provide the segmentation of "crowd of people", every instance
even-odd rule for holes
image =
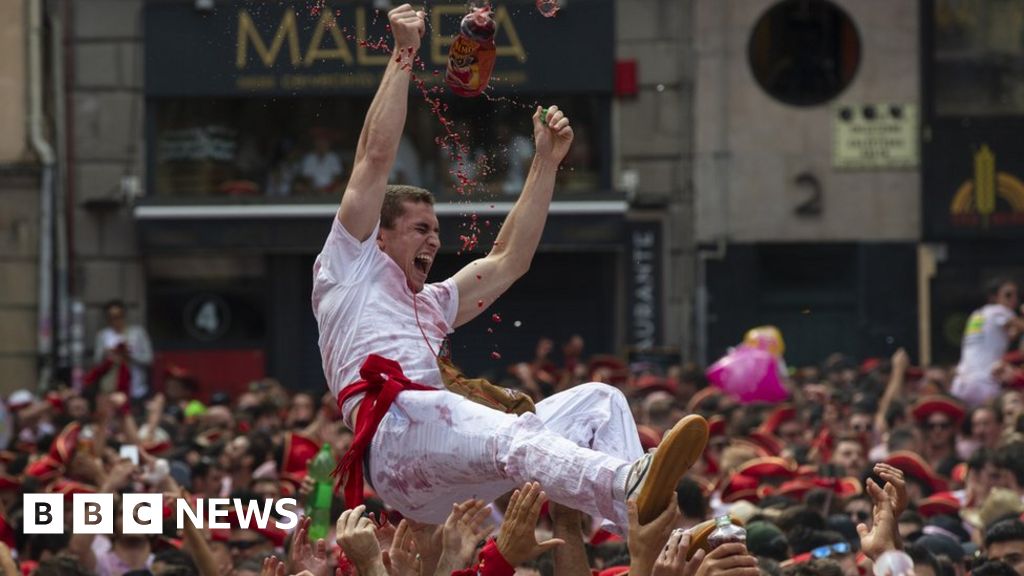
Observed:
[[[792,372],[784,367],[781,337],[769,349],[739,348],[761,358],[778,403],[759,401],[716,380],[717,371],[693,365],[631,367],[616,356],[585,356],[583,338],[573,337],[556,356],[551,340],[539,341],[535,358],[513,365],[502,387],[461,374],[444,353],[447,335],[479,315],[528,270],[540,240],[561,165],[575,138],[569,117],[556,106],[537,107],[532,116],[534,153],[517,199],[489,252],[441,283],[426,282],[441,243],[433,196],[426,189],[386,185],[400,150],[413,62],[426,26],[425,14],[406,4],[388,13],[396,45],[366,119],[341,204],[313,271],[312,303],[328,390],[323,396],[293,390],[270,378],[254,382],[236,398],[172,365],[149,386],[147,368],[152,356],[144,331],[124,323],[124,305],[113,301],[106,310],[109,327],[96,337],[95,365],[81,390],[58,386],[42,395],[22,389],[5,398],[0,440],[0,572],[13,574],[128,576],[164,575],[559,576],[862,576],[1024,575],[1024,435],[1021,355],[1007,351],[1020,331],[1018,285],[1002,279],[993,283],[987,304],[969,318],[959,367],[913,366],[907,352],[857,362],[840,355]],[[19,496],[42,491],[71,503],[80,494],[114,494],[112,534],[93,534],[67,526],[51,534],[24,530],[36,515]],[[291,529],[230,513],[223,529],[174,520],[179,503],[203,498],[267,504],[272,515],[302,517]],[[157,493],[165,496],[161,534],[135,534],[124,526],[127,494]],[[744,536],[719,541],[718,530],[742,524]],[[324,467],[334,462],[339,492]]]
[[[912,366],[906,353],[855,363],[843,356],[828,357],[820,366],[793,370],[788,383],[792,400],[779,405],[743,405],[708,383],[697,366],[676,366],[666,375],[632,372],[618,357],[584,357],[577,338],[556,355],[550,341],[539,342],[537,358],[511,366],[516,385],[535,400],[597,379],[618,387],[630,403],[642,446],[652,448],[683,414],[702,413],[710,423],[710,439],[702,457],[677,486],[677,506],[645,525],[632,515],[628,533],[619,535],[572,508],[545,502],[542,485],[529,484],[492,502],[455,502],[447,522],[439,527],[413,522],[388,509],[367,485],[364,504],[349,510],[339,493],[332,512],[338,523],[322,544],[308,541],[308,518],[289,534],[275,528],[177,531],[170,517],[161,536],[24,535],[20,494],[46,491],[63,494],[69,503],[75,493],[161,492],[170,496],[255,500],[296,497],[300,514],[314,486],[307,472],[310,461],[324,442],[340,457],[353,440],[333,397],[295,393],[270,378],[253,383],[245,394],[231,399],[177,367],[156,378],[160,391],[143,404],[118,391],[58,389],[42,398],[23,390],[4,399],[13,417],[15,435],[0,457],[0,569],[28,574],[259,574],[332,573],[445,574],[465,570],[543,575],[570,573],[683,575],[688,574],[862,574],[886,547],[903,548],[914,559],[916,574],[1024,574],[1024,421],[1024,397],[1009,379],[996,399],[968,410],[950,394],[954,369]],[[747,542],[686,561],[691,540],[712,519],[725,513],[746,524]],[[123,457],[121,446],[138,446],[138,465]],[[1012,365],[1020,356],[1011,352],[1006,359]]]

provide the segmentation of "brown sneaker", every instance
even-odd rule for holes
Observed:
[[[664,436],[655,452],[646,454],[634,463],[627,478],[626,489],[626,500],[636,497],[640,524],[647,524],[661,514],[674,496],[676,487],[683,474],[701,457],[709,436],[708,422],[700,415],[690,415],[683,418],[670,430]]]

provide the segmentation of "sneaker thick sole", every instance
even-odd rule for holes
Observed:
[[[699,415],[690,415],[683,418],[669,431],[665,434],[654,455],[642,489],[637,498],[638,518],[641,524],[647,524],[659,516],[666,508],[675,494],[676,486],[683,475],[701,457],[709,437],[709,430],[707,421]]]

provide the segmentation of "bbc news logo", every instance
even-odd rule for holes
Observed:
[[[275,501],[265,500],[261,502],[226,498],[197,499],[194,509],[188,499],[177,498],[173,512],[178,530],[184,530],[186,520],[198,529],[265,528],[272,522],[277,529],[290,530],[298,524],[298,516],[294,511],[298,502],[293,498],[283,498]],[[121,535],[158,535],[163,533],[164,498],[162,494],[137,493],[121,495],[122,521]],[[73,494],[71,509],[72,533],[112,535],[114,531],[116,509],[113,494]],[[23,495],[24,534],[63,534],[65,529],[65,498],[63,494],[34,493]],[[229,522],[232,513],[237,522]],[[276,518],[271,515],[272,509],[276,514]]]

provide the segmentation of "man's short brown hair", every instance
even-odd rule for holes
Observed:
[[[404,202],[424,203],[434,206],[434,197],[428,190],[418,187],[406,185],[387,185],[381,212],[381,228],[393,229],[396,220],[403,215],[405,210]]]

